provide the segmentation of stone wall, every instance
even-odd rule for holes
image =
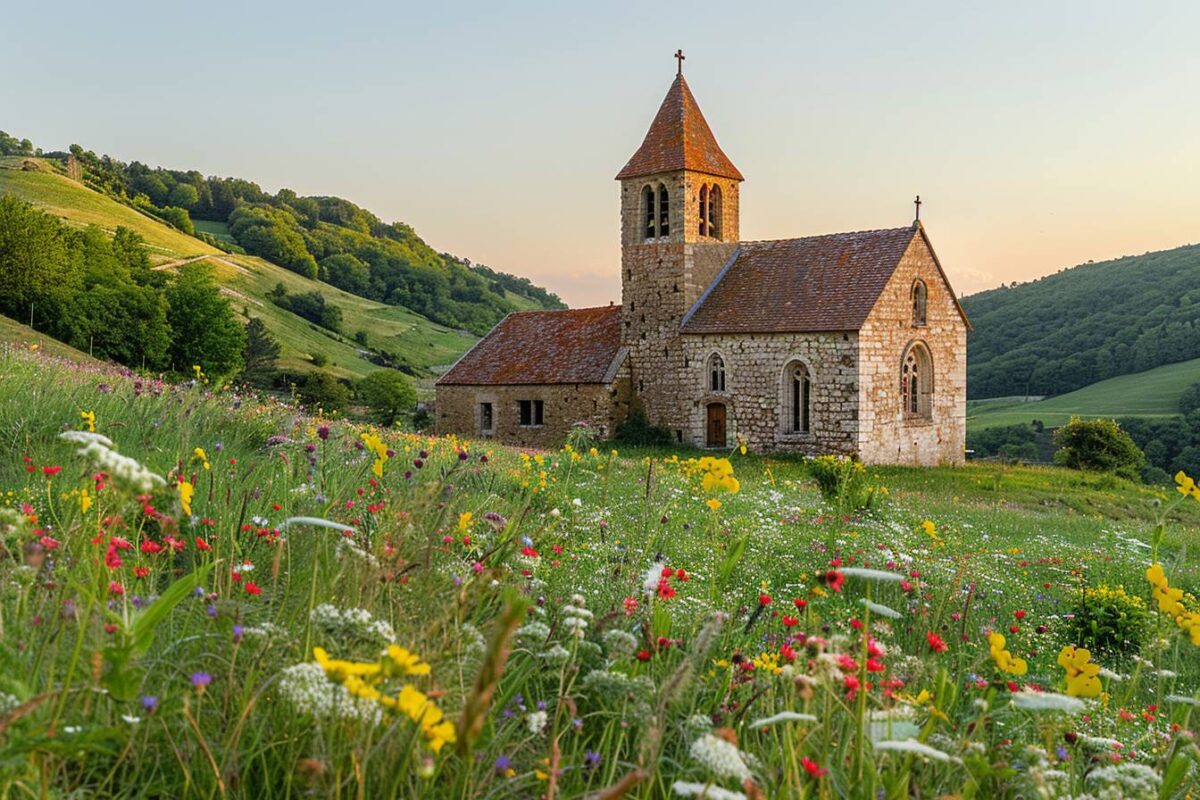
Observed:
[[[492,438],[509,445],[550,449],[561,447],[575,422],[584,421],[602,430],[603,435],[610,435],[627,415],[631,398],[627,371],[611,384],[518,385],[493,386],[449,385],[436,387],[436,409],[437,432],[478,439]],[[519,403],[523,400],[543,400],[543,424],[539,426],[520,426]],[[493,431],[487,434],[480,429],[481,403],[491,402],[493,411]]]
[[[924,236],[916,236],[861,330],[860,335],[860,394],[859,455],[865,463],[894,463],[923,465],[958,464],[964,460],[966,421],[966,326],[956,305],[952,290],[941,274]],[[901,364],[910,343],[923,341],[932,356],[933,386],[929,420],[905,413],[901,400]],[[926,325],[913,324],[911,289],[916,279],[924,281],[928,291]]]
[[[809,454],[855,452],[858,441],[857,419],[858,393],[858,336],[853,333],[789,333],[781,334],[731,334],[681,336],[686,363],[684,383],[680,388],[688,397],[684,442],[698,446],[706,446],[708,404],[718,402],[726,405],[727,446],[733,447],[739,434],[753,451],[785,451]],[[810,432],[797,435],[786,431],[785,368],[796,359],[807,367],[811,381]],[[709,391],[708,366],[711,354],[719,353],[724,360],[726,376],[725,392]]]

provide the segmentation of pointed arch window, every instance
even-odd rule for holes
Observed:
[[[923,343],[915,342],[905,351],[901,367],[901,395],[903,411],[906,418],[918,420],[932,420],[933,370],[932,360],[929,351]]]
[[[656,234],[656,193],[654,187],[648,185],[644,187],[642,194],[644,227],[644,239],[649,240],[655,238]]]
[[[719,353],[714,353],[708,358],[707,369],[707,383],[709,391],[716,392],[724,392],[726,388],[726,372],[724,360]]]
[[[708,212],[708,235],[717,239],[721,239],[722,235],[722,195],[720,187],[714,184],[709,193],[707,214]]]
[[[911,292],[912,294],[912,321],[913,325],[921,326],[926,324],[927,288],[924,282],[920,280],[916,280],[913,284]]]
[[[665,184],[660,184],[658,190],[658,236],[665,237],[670,235],[670,222],[669,195],[668,190]]]
[[[700,187],[699,200],[699,235],[703,237],[708,235],[709,225],[709,194],[707,184]]]
[[[811,375],[808,369],[802,362],[792,361],[785,368],[783,376],[783,431],[788,434],[805,434],[811,432],[811,404],[812,384]]]

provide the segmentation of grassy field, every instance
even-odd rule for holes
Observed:
[[[238,312],[261,317],[282,345],[280,368],[301,373],[314,369],[312,356],[324,356],[330,371],[342,378],[357,379],[379,368],[351,338],[357,330],[366,331],[368,346],[398,354],[423,375],[416,380],[420,397],[432,397],[432,381],[477,340],[468,332],[451,330],[403,307],[387,305],[358,297],[251,256],[229,256],[204,243],[53,172],[47,161],[44,172],[27,172],[15,169],[24,159],[0,159],[0,193],[15,195],[74,224],[96,225],[112,233],[120,225],[136,230],[146,241],[159,265],[204,254],[214,254],[213,263]],[[319,291],[343,312],[345,335],[335,335],[269,302],[266,294],[279,282],[293,293]],[[227,225],[199,220],[195,227],[221,237],[228,237]]]
[[[69,179],[62,175],[51,172],[47,161],[46,171],[23,171],[12,167],[24,159],[0,159],[0,193],[16,196],[53,215],[80,226],[95,225],[112,234],[121,225],[137,232],[146,242],[159,261],[218,252],[215,248]]]
[[[197,231],[207,233],[217,238],[229,243],[234,243],[234,239],[230,233],[227,223],[207,220],[193,220],[193,225]]]
[[[1047,427],[1056,427],[1068,422],[1072,416],[1089,417],[1164,417],[1178,414],[1178,399],[1191,384],[1200,382],[1200,358],[1160,367],[1140,373],[1121,376],[1096,383],[1075,391],[1051,398],[1028,402],[1020,397],[968,401],[968,426],[977,429],[996,426],[1028,423],[1035,419],[1043,421]]]
[[[325,422],[269,400],[192,385],[133,384],[106,367],[65,368],[52,359],[15,351],[0,359],[0,493],[0,796],[493,798],[841,798],[1182,797],[1200,784],[1195,732],[1200,660],[1177,621],[1157,611],[1145,570],[1160,559],[1171,587],[1200,591],[1200,501],[1099,475],[993,464],[931,470],[895,468],[845,472],[843,500],[825,499],[806,461],[729,452],[727,461],[689,462],[696,452],[612,451],[607,443],[544,454]],[[62,440],[63,429],[87,427],[92,413],[96,429],[137,466]],[[1127,615],[1115,638],[1078,620],[1105,603]],[[1062,668],[1070,645],[1093,645],[1066,663],[1104,667],[1097,679]],[[167,479],[149,490],[135,484],[142,468]],[[844,499],[869,487],[875,491],[866,510]]]
[[[33,349],[40,350],[50,355],[66,359],[83,362],[90,362],[94,361],[85,353],[37,332],[27,326],[0,314],[0,346],[13,346],[25,349]]]

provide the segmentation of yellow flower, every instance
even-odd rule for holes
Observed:
[[[1153,595],[1161,612],[1176,617],[1184,613],[1185,609],[1181,602],[1183,591],[1179,589],[1171,588],[1163,570],[1162,564],[1157,562],[1146,570],[1146,577],[1153,589]]]
[[[1177,491],[1184,496],[1191,496],[1200,501],[1200,489],[1192,478],[1188,476],[1181,470],[1174,477],[1177,484]]]
[[[938,538],[937,526],[932,520],[926,519],[921,523],[921,527],[927,535],[933,538]]]
[[[988,634],[990,654],[999,669],[1004,672],[1019,676],[1027,673],[1027,664],[1025,660],[1015,657],[1005,648],[1006,640],[1002,634],[994,632]]]
[[[201,365],[193,365],[193,369],[195,377],[195,380],[199,381],[205,378]]]
[[[722,504],[721,502],[715,498],[711,498],[706,501],[706,505],[714,512],[721,508]]]
[[[468,511],[469,512],[464,512],[459,515],[458,524],[458,529],[460,533],[464,533],[468,530],[473,518],[473,513]]]
[[[401,672],[408,675],[430,675],[430,665],[420,660],[419,656],[398,645],[392,644],[387,649],[387,655]]]
[[[1200,647],[1200,612],[1185,612],[1175,620],[1179,626],[1189,637],[1192,644]]]
[[[86,487],[85,487],[80,490],[79,500],[82,513],[86,514],[89,510],[93,503],[92,499]]]
[[[211,468],[205,450],[202,448],[196,447],[193,452],[193,457],[202,463],[203,469],[208,470]]]
[[[1098,678],[1100,666],[1094,663],[1090,663],[1090,653],[1087,649],[1070,646],[1064,646],[1060,652],[1057,661],[1066,671],[1067,695],[1075,697],[1098,697],[1101,692],[1101,685]]]
[[[191,483],[181,480],[178,484],[178,489],[180,505],[185,515],[190,516],[192,512],[191,509],[191,501],[193,497],[195,489]]]
[[[81,411],[80,416],[86,425],[89,432],[95,432],[96,414],[92,411]]]
[[[375,461],[372,466],[372,471],[376,477],[381,479],[383,476],[383,466],[390,457],[388,453],[388,447],[377,434],[367,432],[363,432],[360,436],[366,448],[376,456]]]

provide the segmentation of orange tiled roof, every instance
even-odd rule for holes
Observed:
[[[683,320],[683,334],[845,331],[859,330],[919,229],[911,225],[901,228],[824,235],[794,239],[741,243],[731,261]]]
[[[618,305],[581,309],[514,312],[508,315],[437,381],[437,385],[495,385],[603,383],[620,350],[620,331],[621,309]]]
[[[741,181],[743,176],[720,148],[684,78],[680,73],[670,88],[641,145],[617,176],[618,180],[684,169]]]

